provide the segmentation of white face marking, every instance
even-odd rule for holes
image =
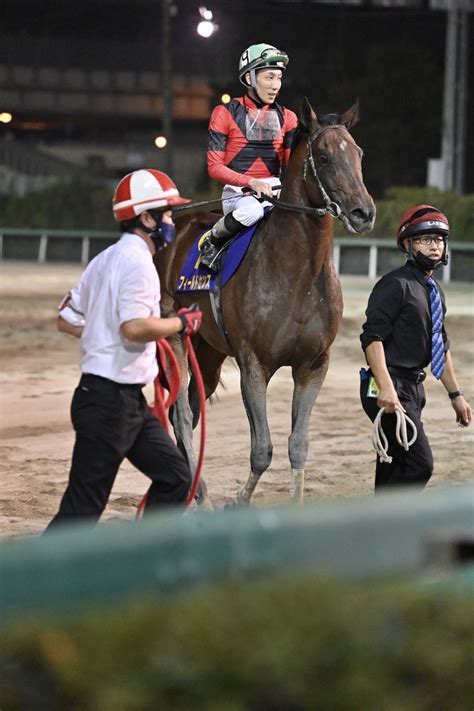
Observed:
[[[340,143],[340,147],[342,151],[344,151],[347,145],[347,141],[345,140],[344,140]]]

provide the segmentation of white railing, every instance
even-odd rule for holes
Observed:
[[[52,261],[77,262],[84,265],[103,248],[101,243],[112,243],[119,237],[117,232],[94,231],[25,229],[0,227],[0,261],[15,259],[34,261],[43,264]],[[372,238],[343,238],[334,239],[333,260],[337,272],[341,274],[341,263],[345,250],[368,252],[367,268],[361,272],[360,265],[353,264],[352,271],[350,262],[342,271],[348,274],[363,274],[374,279],[387,268],[379,269],[380,261],[380,250],[397,252],[396,240]],[[452,280],[453,265],[461,265],[462,261],[474,256],[474,243],[449,242],[450,262],[442,269],[442,281],[447,284]],[[65,241],[80,241],[80,245],[76,252],[77,258],[58,257],[58,240]],[[471,273],[461,280],[474,281],[474,267],[471,267]],[[91,253],[91,245],[95,241],[96,249]],[[29,245],[25,251],[25,244]]]

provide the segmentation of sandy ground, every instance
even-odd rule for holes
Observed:
[[[32,534],[41,531],[57,509],[67,479],[73,436],[69,415],[70,398],[79,376],[77,341],[55,331],[55,306],[80,275],[80,268],[67,265],[41,265],[13,262],[1,264],[0,289],[1,302],[0,315],[1,402],[0,407],[1,456],[0,463],[0,535]],[[358,397],[358,372],[363,363],[358,338],[371,281],[360,277],[344,277],[345,316],[333,350],[328,376],[313,411],[310,430],[311,445],[306,469],[305,500],[358,496],[372,493],[375,456],[370,443],[370,424],[361,409]],[[249,430],[239,391],[238,371],[232,361],[224,369],[225,389],[219,388],[217,401],[208,408],[208,434],[204,474],[214,504],[219,506],[232,501],[239,484],[246,480],[249,469]],[[442,386],[429,376],[426,383],[428,401],[424,421],[434,451],[435,469],[430,486],[473,480],[474,428],[467,430],[456,427],[453,411]],[[292,386],[290,372],[283,368],[270,383],[268,411],[274,447],[273,463],[261,480],[254,496],[254,505],[265,505],[286,501],[289,493],[289,466],[287,456],[287,438],[289,434]],[[472,287],[458,284],[446,287],[449,314],[447,324],[459,380],[469,398],[474,402],[474,299]],[[104,518],[131,518],[148,484],[147,479],[126,462],[120,470]]]

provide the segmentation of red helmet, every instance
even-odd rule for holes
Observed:
[[[181,198],[174,182],[163,172],[152,169],[140,169],[125,176],[116,187],[113,199],[113,207],[114,217],[117,222],[127,221],[136,217],[145,211],[162,208],[166,209],[176,205],[181,205],[191,202],[190,199]]]
[[[447,239],[449,235],[449,223],[447,217],[435,207],[428,205],[419,205],[409,209],[402,218],[397,233],[397,243],[399,247],[403,249],[402,244],[403,240],[424,234],[437,233],[441,235]]]

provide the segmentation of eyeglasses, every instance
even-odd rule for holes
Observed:
[[[444,238],[440,236],[431,236],[427,235],[419,238],[414,239],[414,241],[424,246],[428,246],[432,244],[433,242],[437,245],[445,244],[444,243]]]

